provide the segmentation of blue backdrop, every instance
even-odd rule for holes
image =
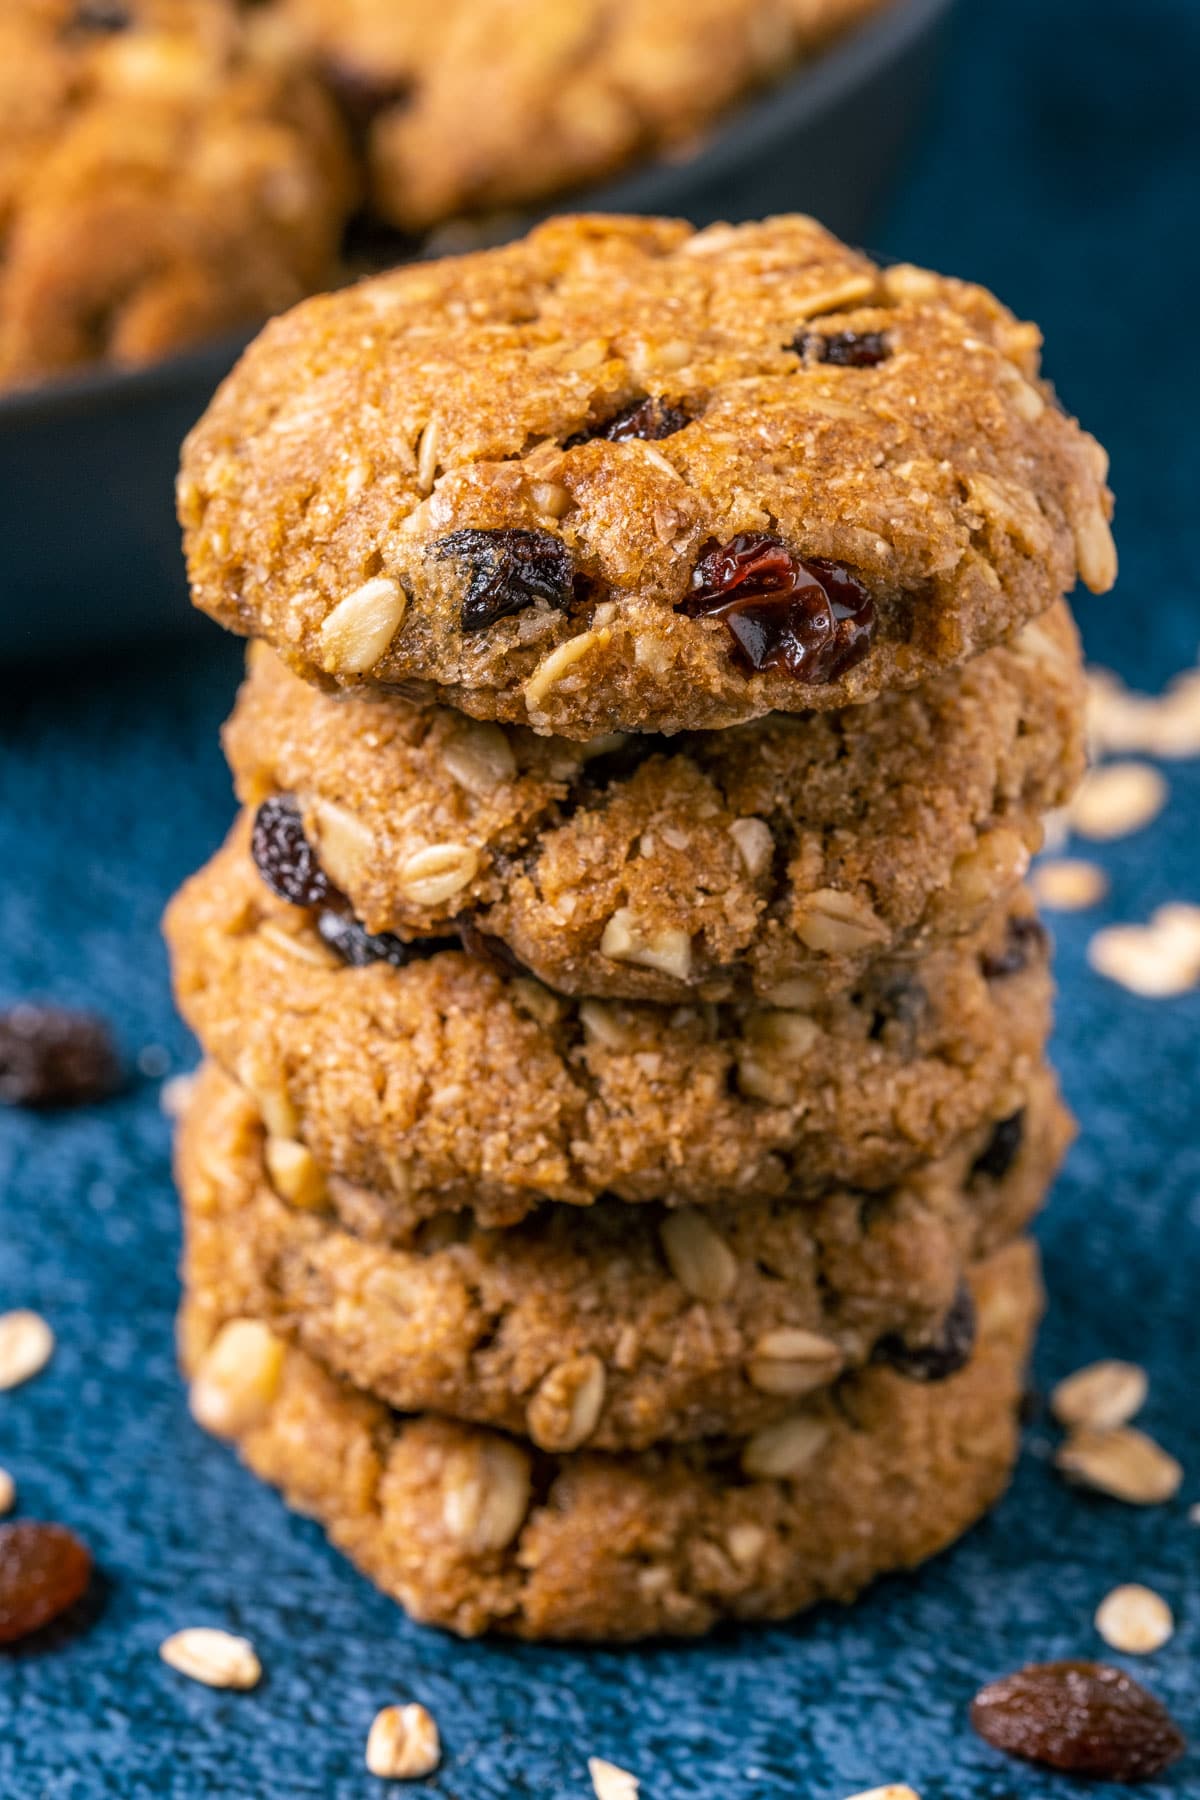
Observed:
[[[18,1477],[23,1513],[69,1521],[92,1543],[103,1573],[91,1628],[35,1655],[0,1657],[0,1796],[7,1800],[347,1798],[380,1790],[361,1769],[365,1732],[378,1704],[420,1696],[440,1720],[447,1754],[432,1790],[454,1798],[587,1795],[586,1754],[600,1753],[641,1775],[649,1800],[689,1794],[833,1800],[887,1780],[909,1780],[927,1800],[1051,1800],[1079,1789],[1005,1760],[972,1737],[965,1709],[979,1681],[1029,1659],[1098,1652],[1090,1614],[1117,1580],[1146,1580],[1175,1605],[1180,1627],[1172,1644],[1137,1667],[1184,1721],[1200,1731],[1200,1532],[1186,1517],[1200,1490],[1197,1251],[1200,1246],[1200,995],[1157,1004],[1128,996],[1087,971],[1084,943],[1098,921],[1141,917],[1163,899],[1200,899],[1200,765],[1171,767],[1172,807],[1152,828],[1102,854],[1114,885],[1102,913],[1060,925],[1060,1064],[1083,1130],[1043,1228],[1052,1305],[1037,1361],[1043,1383],[1099,1354],[1128,1355],[1152,1372],[1148,1424],[1184,1461],[1190,1476],[1178,1503],[1143,1513],[1067,1491],[1047,1465],[1045,1433],[1035,1428],[1011,1495],[959,1548],[917,1576],[886,1581],[859,1607],[690,1647],[585,1654],[455,1642],[413,1627],[188,1421],[171,1354],[178,1230],[157,1081],[143,1075],[115,1104],[65,1117],[0,1116],[0,1306],[33,1305],[54,1322],[60,1349],[48,1373],[0,1401],[0,1462]],[[1195,375],[1198,9],[1192,0],[977,0],[960,10],[940,99],[873,248],[983,279],[1047,329],[1050,371],[1068,403],[1112,449],[1123,572],[1117,595],[1080,606],[1090,652],[1152,687],[1197,655],[1196,492],[1200,466],[1186,377]],[[36,991],[99,1007],[116,1022],[127,1056],[163,1045],[173,1071],[191,1066],[195,1051],[172,1014],[157,921],[167,894],[215,845],[231,809],[215,735],[235,682],[238,652],[215,634],[185,655],[25,677],[0,709],[0,1001]],[[253,1695],[215,1694],[172,1675],[155,1657],[166,1632],[199,1621],[248,1632],[268,1672]],[[1200,1791],[1200,1755],[1193,1753],[1147,1800]]]

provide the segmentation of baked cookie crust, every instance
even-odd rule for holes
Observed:
[[[1051,991],[1045,936],[1022,893],[979,931],[914,961],[876,966],[861,987],[802,1009],[749,1005],[657,1007],[632,1003],[567,1000],[533,980],[440,945],[400,967],[379,959],[355,968],[332,948],[354,921],[283,901],[262,882],[248,853],[251,820],[244,814],[225,846],[174,898],[165,917],[179,1006],[207,1052],[255,1095],[273,1134],[302,1139],[322,1168],[391,1197],[413,1218],[470,1206],[484,1224],[512,1223],[546,1199],[586,1205],[602,1194],[685,1205],[818,1192],[832,1182],[887,1187],[979,1125],[1011,1115],[1041,1056],[1049,1025]]]
[[[404,1412],[432,1411],[523,1435],[543,1450],[640,1450],[661,1442],[752,1432],[788,1416],[800,1399],[877,1357],[940,1379],[951,1375],[971,1351],[972,1327],[960,1300],[965,1267],[1023,1231],[1045,1196],[1072,1130],[1048,1072],[1038,1072],[1021,1111],[998,1128],[983,1128],[942,1161],[881,1196],[841,1190],[809,1203],[747,1202],[675,1213],[608,1200],[581,1212],[550,1205],[521,1225],[499,1232],[480,1229],[468,1213],[437,1219],[400,1246],[379,1240],[389,1218],[386,1200],[325,1180],[302,1145],[268,1138],[251,1097],[209,1064],[201,1074],[178,1138],[175,1165],[186,1218],[185,1286],[208,1294],[224,1315],[258,1318],[344,1379]]]
[[[560,736],[723,728],[770,713],[834,709],[917,683],[980,652],[1047,610],[1077,578],[1102,591],[1115,577],[1104,452],[1058,406],[1038,372],[1039,337],[984,290],[904,266],[880,268],[803,216],[696,232],[676,221],[588,216],[552,220],[512,246],[405,268],[303,305],[265,329],[186,442],[178,494],[195,603],[232,630],[267,639],[300,674],[331,686],[402,688],[413,698]]]
[[[619,1457],[586,1452],[548,1458],[511,1438],[426,1415],[407,1419],[335,1380],[316,1362],[251,1320],[230,1321],[203,1288],[189,1292],[181,1321],[181,1350],[197,1417],[235,1443],[248,1466],[323,1525],[333,1543],[416,1618],[470,1637],[489,1630],[528,1639],[631,1640],[655,1635],[696,1636],[724,1619],[781,1619],[823,1600],[849,1601],[879,1574],[920,1564],[960,1536],[1002,1493],[1016,1455],[1023,1373],[1041,1301],[1036,1250],[1023,1240],[976,1267],[971,1285],[980,1325],[976,1351],[966,1369],[942,1384],[922,1385],[875,1366],[814,1397],[766,1435]]]
[[[802,998],[846,989],[875,961],[971,930],[1015,890],[1042,838],[1042,814],[1067,802],[1083,770],[1083,677],[1076,630],[1061,604],[1010,642],[919,688],[845,711],[799,717],[777,714],[743,727],[664,740],[618,736],[584,745],[367,692],[329,695],[300,680],[263,644],[250,647],[248,674],[223,740],[243,804],[293,796],[316,855],[371,933],[444,937],[465,924],[560,993],[658,1001]]]

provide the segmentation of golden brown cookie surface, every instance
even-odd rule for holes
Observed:
[[[914,962],[878,965],[857,989],[801,1009],[749,1005],[664,1007],[561,998],[534,981],[437,944],[415,959],[403,945],[364,946],[361,928],[343,913],[282,901],[260,878],[248,854],[249,818],[243,817],[225,847],[175,898],[166,917],[179,1005],[209,1054],[253,1092],[273,1133],[302,1138],[323,1168],[391,1197],[414,1218],[468,1206],[486,1223],[513,1222],[545,1198],[586,1205],[602,1194],[683,1205],[815,1191],[834,1181],[884,1188],[979,1125],[1011,1114],[1041,1054],[1050,1018],[1046,939],[1021,894],[981,930]]]
[[[1023,1240],[978,1266],[971,1281],[980,1327],[975,1355],[958,1376],[925,1386],[879,1366],[849,1377],[758,1437],[616,1457],[584,1452],[534,1460],[520,1441],[432,1417],[402,1418],[332,1379],[319,1364],[252,1321],[231,1322],[202,1287],[189,1293],[181,1323],[182,1350],[200,1420],[233,1440],[250,1467],[323,1525],[334,1544],[417,1618],[471,1636],[490,1630],[527,1638],[625,1640],[660,1634],[695,1636],[723,1619],[783,1618],[823,1599],[849,1600],[880,1573],[921,1563],[960,1535],[1001,1494],[1015,1456],[1024,1367],[1041,1301],[1036,1251]],[[221,1342],[231,1323],[241,1342]]]
[[[243,803],[292,795],[318,858],[371,932],[443,936],[465,923],[561,993],[653,1000],[799,997],[846,988],[876,960],[972,929],[1018,884],[1041,837],[1041,814],[1066,802],[1082,769],[1082,675],[1076,637],[1065,608],[1056,608],[1012,641],[929,683],[860,708],[799,718],[779,714],[740,728],[657,741],[636,737],[577,744],[368,693],[326,695],[291,675],[273,653],[258,645],[224,741]]]
[[[1048,1075],[1039,1072],[1019,1114],[998,1128],[986,1127],[936,1165],[871,1200],[842,1189],[812,1202],[748,1202],[674,1214],[607,1201],[581,1212],[552,1206],[507,1231],[482,1231],[468,1213],[436,1219],[398,1246],[379,1239],[388,1217],[387,1201],[323,1178],[302,1145],[266,1137],[254,1101],[210,1064],[202,1074],[181,1132],[176,1159],[186,1227],[185,1283],[210,1295],[226,1315],[257,1317],[343,1378],[405,1412],[433,1411],[527,1436],[544,1450],[633,1449],[733,1432],[744,1435],[785,1417],[800,1399],[876,1356],[944,1380],[970,1355],[974,1326],[960,1299],[964,1267],[1022,1231],[1044,1196],[1071,1128]]]
[[[836,708],[916,683],[1012,634],[1082,578],[1102,590],[1115,575],[1102,450],[1058,409],[1038,374],[1038,337],[983,290],[903,267],[880,269],[802,217],[695,233],[675,221],[590,217],[558,219],[504,249],[414,266],[303,305],[268,327],[220,392],[186,445],[178,493],[195,602],[233,630],[266,638],[300,673],[333,686],[403,686],[413,697],[583,740],[612,730],[665,731],[724,727],[778,711]]]

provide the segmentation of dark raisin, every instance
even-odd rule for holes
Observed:
[[[691,592],[677,609],[692,618],[719,617],[732,638],[735,658],[747,672],[783,669],[798,680],[817,685],[833,681],[867,654],[875,621],[874,603],[864,584],[846,565],[824,558],[799,559],[777,538],[761,533],[740,534],[725,544],[707,543],[693,572]]]
[[[414,85],[410,79],[400,76],[388,78],[366,71],[362,67],[334,60],[325,63],[323,72],[326,83],[341,107],[349,125],[357,130],[365,130],[383,112],[407,103],[413,95]]]
[[[928,1010],[929,998],[924,986],[914,975],[898,974],[879,984],[877,991],[871,995],[873,1010],[870,1038],[874,1041],[881,1041],[889,1026],[898,1025],[911,1035],[921,1024]]]
[[[59,1525],[28,1520],[0,1526],[0,1643],[12,1644],[43,1628],[79,1601],[89,1585],[92,1567],[91,1553],[71,1531]]]
[[[299,808],[288,798],[273,795],[261,804],[256,815],[252,832],[251,849],[254,862],[264,882],[279,897],[297,906],[317,906],[328,900],[333,890],[305,834]]]
[[[521,611],[540,598],[560,608],[570,603],[575,585],[572,558],[565,544],[551,533],[537,530],[468,528],[454,531],[431,545],[428,553],[439,560],[463,558],[469,569],[469,581],[461,612],[461,628],[466,632],[482,631],[501,619]]]
[[[858,332],[847,330],[827,336],[816,332],[805,330],[799,333],[788,348],[803,356],[806,361],[852,368],[869,368],[877,366],[891,355],[890,347],[884,334],[876,331]]]
[[[446,949],[458,947],[455,938],[425,938],[406,941],[390,933],[370,934],[351,914],[330,908],[319,913],[316,922],[319,937],[351,967],[362,968],[381,962],[400,968]]]
[[[460,914],[454,921],[462,949],[474,959],[488,963],[510,974],[528,975],[528,970],[501,939],[482,932],[468,914]]]
[[[982,1688],[971,1704],[970,1716],[973,1727],[988,1743],[1007,1753],[1069,1774],[1126,1783],[1154,1778],[1179,1759],[1187,1747],[1184,1736],[1162,1703],[1117,1667],[1081,1660],[1069,1660],[1029,1666]]]
[[[68,34],[117,34],[129,29],[134,22],[130,7],[121,0],[78,0],[66,27]]]
[[[1020,1150],[1024,1135],[1025,1113],[1022,1109],[996,1123],[989,1141],[972,1166],[971,1177],[984,1177],[998,1181],[1003,1179],[1010,1171]]]
[[[1010,918],[1007,925],[1006,940],[1001,951],[985,953],[980,966],[987,980],[1000,979],[1022,972],[1035,958],[1044,954],[1048,944],[1048,935],[1044,927],[1036,917],[1029,915]]]
[[[932,1338],[922,1343],[909,1344],[897,1337],[886,1338],[876,1347],[876,1357],[907,1379],[929,1383],[945,1380],[963,1368],[969,1361],[975,1345],[977,1321],[976,1307],[970,1289],[964,1282],[960,1286],[953,1302]]]
[[[651,396],[639,402],[632,403],[607,420],[573,435],[565,441],[564,448],[570,449],[596,438],[620,443],[637,439],[655,441],[665,439],[683,429],[689,422],[688,413],[656,396]]]
[[[59,1007],[24,1002],[0,1012],[0,1104],[48,1108],[86,1104],[108,1097],[119,1087],[121,1075],[119,1059],[109,1028],[99,1016]]]

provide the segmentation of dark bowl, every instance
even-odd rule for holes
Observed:
[[[192,628],[173,506],[173,486],[180,442],[253,332],[247,332],[143,370],[102,369],[0,399],[0,658],[7,663],[88,655],[103,646],[143,643]],[[687,161],[659,162],[562,202],[575,208],[684,215],[699,224],[799,209],[813,213],[850,241],[860,240],[929,90],[940,28],[952,0],[896,0],[881,15],[779,86],[729,116],[709,141]],[[514,236],[528,221],[513,219],[507,233]]]

